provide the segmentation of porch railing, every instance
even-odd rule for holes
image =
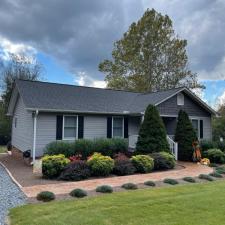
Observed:
[[[171,153],[173,154],[176,160],[178,160],[178,143],[174,141],[171,137],[167,135],[167,141],[168,141]]]

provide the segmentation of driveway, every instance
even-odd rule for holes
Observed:
[[[0,165],[0,225],[4,225],[5,218],[7,214],[9,209],[26,203],[26,198],[24,194],[12,180],[2,165]]]

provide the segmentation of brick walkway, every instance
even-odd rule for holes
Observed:
[[[76,188],[80,188],[84,189],[88,191],[94,190],[97,186],[102,185],[110,185],[114,187],[118,187],[125,183],[130,182],[137,184],[143,183],[148,180],[156,181],[160,181],[166,178],[180,179],[186,176],[196,177],[200,174],[207,174],[212,172],[213,170],[212,168],[205,166],[199,165],[193,163],[181,162],[178,163],[185,167],[184,169],[174,170],[161,172],[157,172],[146,174],[139,174],[127,176],[113,177],[88,180],[84,181],[74,182],[67,182],[55,184],[38,185],[26,187],[21,188],[28,197],[35,197],[39,192],[44,191],[53,191],[56,195],[61,194],[67,194],[72,190]]]

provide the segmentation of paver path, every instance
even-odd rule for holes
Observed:
[[[163,179],[167,178],[180,179],[186,176],[190,176],[195,177],[201,174],[206,174],[210,173],[214,170],[210,167],[194,164],[195,163],[180,162],[185,168],[183,169],[151,173],[147,174],[139,174],[127,176],[113,177],[96,179],[92,179],[83,181],[73,182],[67,182],[55,184],[38,185],[26,187],[21,188],[28,197],[35,197],[39,192],[44,191],[51,191],[57,194],[67,194],[72,190],[76,188],[82,188],[86,190],[94,190],[97,186],[102,185],[110,185],[114,187],[120,186],[125,183],[130,182],[137,184],[142,183],[148,180],[157,181],[163,180]]]
[[[24,204],[26,201],[26,197],[24,194],[17,186],[12,180],[6,171],[5,168],[0,165],[0,225],[3,225],[5,220],[5,218],[8,212],[8,209],[12,208],[16,206]]]

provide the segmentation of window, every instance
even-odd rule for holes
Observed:
[[[77,123],[78,125],[78,117],[76,116],[64,116],[63,119],[63,139],[66,140],[73,140],[77,138],[78,128]]]
[[[122,117],[113,117],[112,124],[112,137],[123,137],[124,135],[124,118]]]
[[[197,136],[199,139],[203,139],[203,120],[193,119],[192,120],[192,124],[194,129],[195,129]]]
[[[184,105],[184,95],[182,93],[178,93],[177,96],[177,105]]]

